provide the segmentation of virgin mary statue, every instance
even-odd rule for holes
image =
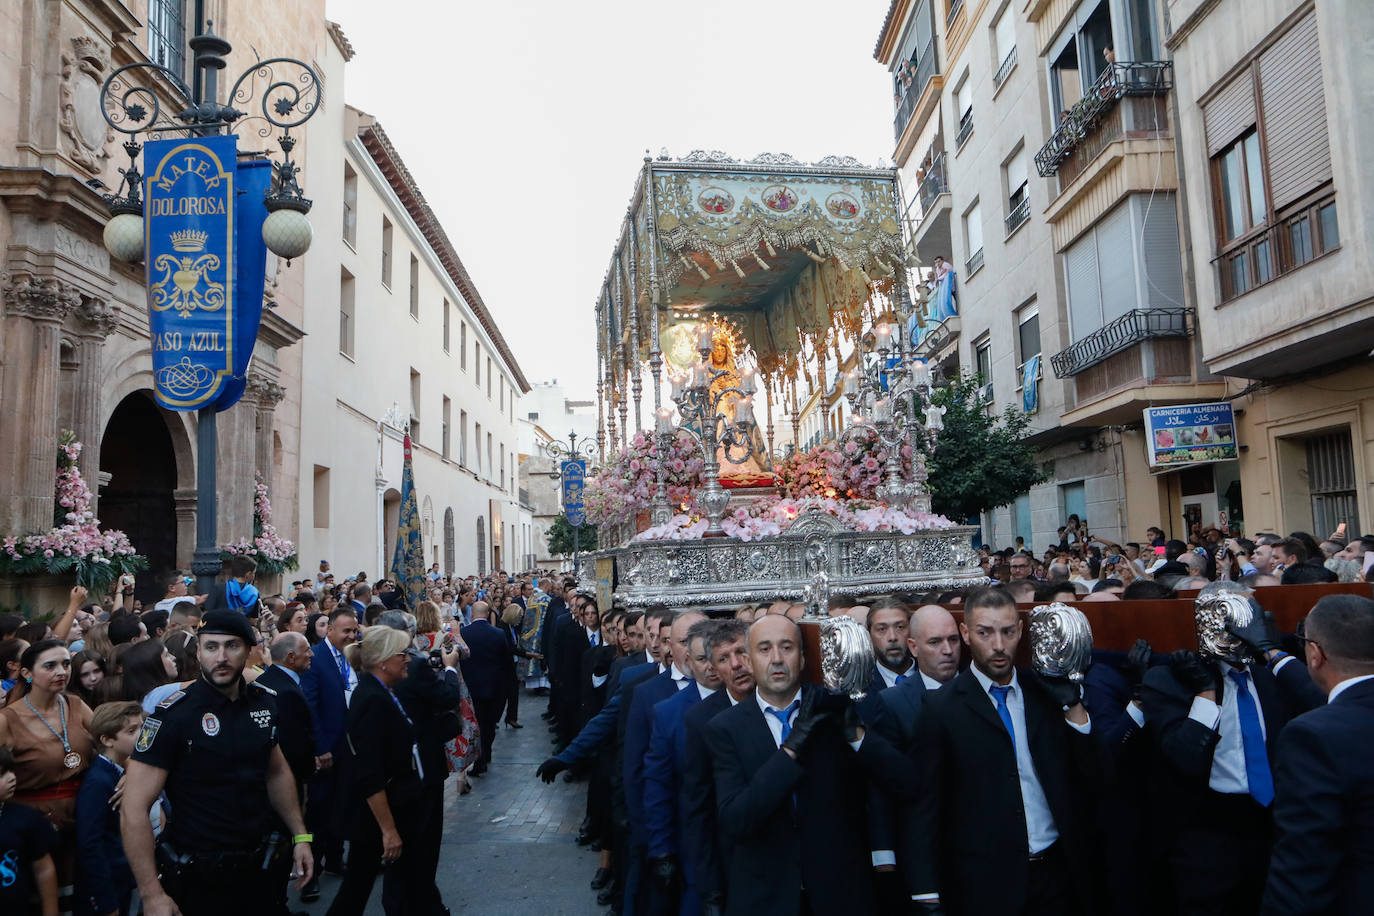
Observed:
[[[752,410],[752,398],[731,392],[721,399],[721,409],[727,428],[735,427],[735,442],[729,445],[717,444],[717,456],[721,485],[727,489],[771,486],[775,483],[765,442]],[[713,372],[724,372],[711,382],[712,397],[727,389],[740,387],[742,378],[731,335],[718,332],[713,335],[710,365]]]

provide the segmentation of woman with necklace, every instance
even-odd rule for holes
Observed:
[[[74,815],[77,790],[94,754],[88,729],[92,711],[80,698],[64,693],[72,675],[70,654],[62,640],[49,639],[36,642],[22,654],[20,667],[21,681],[11,690],[9,701],[0,712],[0,746],[9,748],[15,759],[16,793],[11,802],[38,810],[59,831],[60,844],[52,853],[57,869],[60,910],[70,912],[74,871],[75,845]]]

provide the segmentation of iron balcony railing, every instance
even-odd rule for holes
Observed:
[[[1148,308],[1131,310],[1051,357],[1051,363],[1058,379],[1071,377],[1139,343],[1150,339],[1187,337],[1190,333],[1189,324],[1190,308]]]
[[[918,196],[923,214],[929,212],[936,198],[941,194],[947,193],[949,189],[945,174],[945,154],[942,150],[932,158],[931,164],[918,188]]]
[[[947,26],[951,26],[959,12],[964,8],[964,0],[952,0],[947,16]]]
[[[983,266],[984,260],[984,255],[983,248],[979,247],[967,260],[965,266],[965,276],[970,277]]]
[[[907,126],[926,87],[938,72],[937,59],[933,36],[925,47],[909,61],[903,65],[904,75],[899,76],[899,97],[894,124],[895,139],[899,142]]]
[[[956,137],[956,152],[966,142],[973,129],[973,114],[971,108],[961,116],[959,128]]]
[[[1005,235],[1009,237],[1015,230],[1028,220],[1030,213],[1029,197],[1025,196],[1013,209],[1004,220],[1005,230]]]
[[[994,76],[994,88],[999,88],[1006,78],[1014,68],[1017,62],[1017,49],[1014,45],[1004,59]]]
[[[1172,88],[1172,63],[1167,61],[1148,62],[1120,62],[1109,64],[1082,99],[1067,112],[1054,132],[1035,157],[1037,171],[1043,177],[1053,176],[1078,145],[1091,131],[1098,120],[1127,96],[1149,96],[1163,94]]]

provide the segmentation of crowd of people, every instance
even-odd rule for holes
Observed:
[[[385,912],[436,916],[447,913],[437,883],[445,785],[452,776],[462,795],[487,771],[499,721],[518,728],[519,671],[542,657],[520,643],[533,576],[451,577],[430,571],[427,598],[408,607],[395,583],[358,573],[336,583],[326,561],[315,575],[270,596],[258,594],[254,561],[235,556],[225,581],[197,596],[192,577],[173,571],[157,584],[163,598],[142,604],[128,576],[97,600],[76,586],[64,612],[44,618],[0,615],[0,914],[238,914],[247,899],[280,914],[291,913],[290,886],[305,904],[320,899],[322,871],[342,876],[328,913],[362,914],[380,874]]]
[[[258,595],[250,560],[237,559],[226,582],[202,596],[180,572],[166,577],[160,602],[137,608],[127,581],[96,603],[79,587],[55,620],[0,617],[0,913],[141,913],[237,914],[249,899],[277,914],[319,898],[322,870],[342,876],[328,913],[362,914],[379,876],[387,914],[447,914],[437,883],[446,781],[467,794],[489,769],[500,726],[520,729],[520,699],[541,698],[554,750],[535,775],[586,784],[586,815],[576,842],[598,854],[590,890],[616,914],[1144,914],[1366,913],[1374,879],[1374,600],[1350,594],[1322,597],[1296,634],[1281,634],[1261,606],[1263,585],[1342,580],[1345,561],[1362,571],[1371,540],[1194,533],[1198,543],[1168,541],[1154,528],[1139,545],[1102,542],[1072,517],[1051,551],[983,551],[990,586],[831,603],[830,614],[853,616],[868,632],[876,662],[866,692],[856,700],[808,683],[799,604],[781,601],[717,611],[605,608],[574,579],[547,575],[452,577],[431,570],[428,598],[409,608],[395,584],[358,574],[336,582],[328,566],[274,596]],[[1142,639],[1127,653],[1096,650],[1081,682],[1016,665],[1027,636],[1017,603],[1166,597],[1197,587],[1196,646],[1158,654]]]

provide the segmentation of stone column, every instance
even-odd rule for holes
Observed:
[[[254,373],[249,373],[244,401],[251,399],[256,402],[254,448],[255,470],[261,474],[271,490],[274,486],[273,433],[275,407],[284,397],[285,389],[275,382]]]
[[[78,326],[76,361],[75,396],[72,402],[71,422],[74,435],[84,446],[79,464],[83,476],[95,494],[103,430],[101,422],[104,384],[102,357],[104,342],[117,324],[116,311],[105,300],[83,295],[74,311]]]
[[[174,489],[173,495],[176,518],[176,539],[177,547],[174,561],[179,569],[190,570],[196,539],[196,525],[198,501],[196,487]]]
[[[38,277],[22,271],[4,276],[3,291],[6,310],[3,358],[4,409],[0,411],[0,442],[6,443],[0,463],[0,502],[4,513],[0,530],[9,535],[49,530],[53,524],[61,334],[61,323],[81,299],[76,288],[53,277]]]

